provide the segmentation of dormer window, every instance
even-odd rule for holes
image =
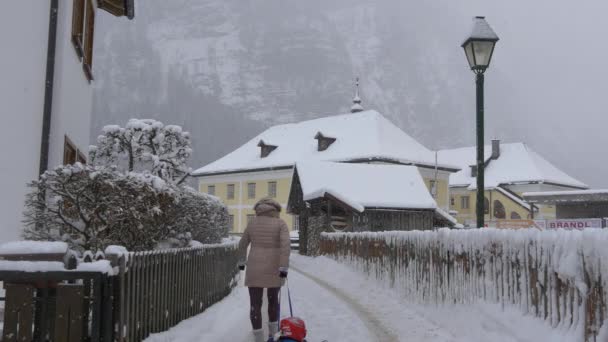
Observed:
[[[336,141],[336,138],[324,136],[321,132],[318,132],[315,137],[316,140],[318,140],[318,151],[324,151],[328,149],[330,145]]]
[[[259,144],[258,142],[258,147],[260,147],[261,151],[260,150],[261,153],[260,155],[262,159],[263,158],[267,157],[271,152],[275,150],[278,146],[267,144],[262,140],[260,140]]]

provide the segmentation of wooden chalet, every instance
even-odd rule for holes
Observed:
[[[318,240],[321,232],[351,232],[401,230],[428,230],[438,227],[454,226],[455,221],[438,208],[416,167],[410,166],[321,162],[297,163],[295,168],[287,207],[288,213],[299,216],[300,238],[300,253],[305,254],[316,254],[318,249]]]

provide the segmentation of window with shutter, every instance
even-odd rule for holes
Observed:
[[[69,165],[74,164],[77,160],[77,149],[76,147],[67,136],[65,136],[64,141],[64,145],[63,164],[65,165]]]
[[[83,68],[86,76],[90,83],[94,79],[92,70],[93,54],[94,26],[95,28],[95,12],[94,7],[93,0],[86,0],[86,16],[84,38],[84,45]]]
[[[72,35],[71,39],[77,54],[79,58],[82,58],[84,54],[83,41],[84,22],[85,12],[85,0],[73,0],[72,26]]]

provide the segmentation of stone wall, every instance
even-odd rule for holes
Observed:
[[[301,236],[300,243],[305,243],[306,245],[302,251],[304,255],[314,256],[319,255],[320,243],[319,244],[321,232],[327,232],[331,231],[328,224],[326,215],[322,215],[320,216],[309,216],[307,220],[306,233],[304,236]]]

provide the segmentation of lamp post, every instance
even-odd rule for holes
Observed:
[[[484,154],[484,74],[490,63],[493,53],[495,45],[499,38],[488,24],[483,16],[478,16],[474,18],[474,23],[472,31],[469,37],[463,42],[462,46],[471,69],[476,75],[476,105],[477,155],[476,159],[477,183],[476,216],[478,227],[483,227],[484,223],[484,165],[485,161]]]

